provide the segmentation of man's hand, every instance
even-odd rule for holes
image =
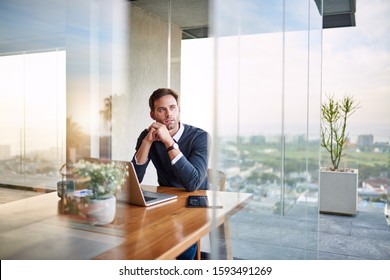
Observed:
[[[147,141],[153,142],[154,141],[161,141],[168,147],[173,144],[173,140],[168,129],[167,128],[164,124],[157,122],[154,123],[152,123],[148,130],[149,130],[147,137]]]
[[[152,124],[148,129],[148,133],[144,139],[145,140],[151,143],[155,141],[159,141],[157,133],[157,129],[154,128]]]
[[[166,147],[170,147],[174,142],[174,141],[167,127],[163,123],[155,122],[150,125],[148,129],[148,133],[143,140],[141,145],[138,151],[135,156],[137,164],[144,164],[148,160],[148,156],[151,146],[154,141],[159,141],[163,142]],[[170,153],[170,157],[174,158],[179,152],[176,150],[171,152]]]

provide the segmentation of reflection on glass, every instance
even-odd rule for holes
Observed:
[[[1,102],[8,105],[0,112],[0,126],[2,131],[6,132],[1,140],[1,184],[23,186],[28,186],[36,188],[55,188],[52,184],[56,182],[58,174],[57,166],[64,160],[65,98],[65,51],[55,51],[30,54],[25,54],[0,57],[0,68]]]
[[[213,133],[213,166],[227,174],[226,190],[253,193],[253,202],[231,219],[231,235],[236,247],[248,245],[254,251],[233,252],[236,258],[283,258],[282,250],[267,251],[261,246],[278,246],[284,249],[296,244],[299,255],[290,258],[316,258],[307,254],[316,248],[315,232],[309,230],[309,225],[317,222],[316,208],[318,153],[318,116],[320,68],[321,20],[317,7],[310,1],[256,1],[244,0],[212,1],[209,15],[208,1],[64,1],[54,1],[57,5],[38,0],[27,11],[27,18],[21,18],[22,7],[10,1],[2,1],[1,11],[9,11],[16,7],[15,17],[5,25],[17,38],[7,36],[6,53],[24,51],[38,53],[0,57],[1,78],[22,75],[13,85],[1,82],[1,92],[8,92],[12,87],[13,99],[7,95],[1,94],[1,103],[10,105],[1,117],[1,129],[11,132],[1,140],[2,178],[23,178],[22,185],[41,185],[42,177],[56,181],[59,167],[66,161],[75,161],[83,157],[102,157],[129,160],[138,134],[150,122],[146,99],[158,87],[170,86],[182,93],[183,121],[202,127]],[[181,42],[183,36],[193,38],[199,33],[203,39],[191,39]],[[182,18],[185,11],[195,18]],[[297,216],[301,222],[290,226]],[[16,29],[21,22],[25,29]],[[53,45],[62,51],[53,51]],[[55,188],[56,184],[43,184]],[[47,152],[43,149],[55,148]],[[42,51],[48,48],[53,52]]]
[[[321,17],[316,6],[312,3],[315,9],[311,9],[309,1],[231,1],[230,5],[224,1],[215,1],[213,18],[216,22],[212,30],[215,36],[216,54],[216,75],[217,101],[215,105],[218,142],[218,165],[227,175],[227,190],[253,193],[253,202],[245,209],[231,218],[231,225],[235,230],[232,237],[237,247],[246,247],[245,252],[238,250],[232,254],[237,257],[256,259],[283,259],[285,251],[295,247],[295,255],[289,258],[308,259],[316,258],[316,230],[309,225],[316,224],[318,218],[317,203],[318,186],[317,177],[319,146],[314,129],[319,126],[319,116],[318,111],[320,96],[320,56],[321,36],[309,36],[310,33],[321,34],[321,28],[310,30],[309,20],[321,23]],[[267,250],[277,245],[280,250]]]

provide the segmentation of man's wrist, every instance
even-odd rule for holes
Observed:
[[[167,152],[171,151],[172,150],[178,150],[179,148],[178,144],[175,142],[173,142],[173,144],[166,148]]]
[[[142,141],[142,145],[146,145],[150,147],[153,143],[153,141],[148,140],[146,136]]]
[[[170,141],[164,142],[166,149],[167,149],[172,146],[175,142],[173,138],[171,138]]]

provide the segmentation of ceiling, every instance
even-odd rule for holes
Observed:
[[[170,15],[173,23],[181,27],[183,31],[183,39],[200,38],[208,37],[208,16],[209,0],[175,0],[171,1],[167,0],[129,0],[132,4],[141,8],[159,17],[168,19],[169,13],[169,6],[171,9]]]
[[[84,25],[89,25],[89,18],[84,13],[89,10],[88,1],[76,2],[81,8],[69,10],[66,0],[53,0],[49,1],[41,0],[0,0],[0,54],[4,55],[27,50],[32,51],[58,48],[66,45],[66,32],[77,32],[84,34]],[[183,29],[182,39],[209,37],[209,0],[126,0],[132,4],[167,21],[170,16],[173,22]],[[240,19],[240,34],[259,34],[269,32],[280,32],[284,29],[280,14],[275,15],[275,11],[283,8],[283,3],[296,7],[294,2],[290,2],[263,0],[243,0],[228,2],[239,7],[246,5],[245,16]],[[329,28],[355,26],[356,0],[324,0],[324,8],[322,28]],[[222,5],[220,10],[224,13],[224,17],[219,15],[218,22],[222,36],[236,34],[237,30],[238,11],[233,6],[226,9]],[[288,21],[294,23],[284,30],[307,30],[307,19],[302,17],[298,8],[287,14]],[[69,12],[76,19],[71,22],[67,22]],[[316,4],[319,12],[321,0],[313,0]],[[297,4],[305,3],[298,0]],[[27,2],[32,5],[23,5]]]
[[[356,26],[355,16],[356,8],[356,0],[324,0],[323,11],[324,9],[323,18],[323,28],[330,28],[343,27]]]
[[[180,26],[183,30],[183,39],[198,38],[208,37],[208,12],[209,0],[175,0],[171,1],[167,0],[129,0],[132,4],[145,10],[162,18],[168,18],[169,14],[169,6],[171,9],[171,14],[172,22]],[[329,28],[355,26],[355,22],[356,0],[324,0],[323,9],[324,9],[323,18],[323,28]],[[321,7],[321,0],[314,0],[320,13]]]

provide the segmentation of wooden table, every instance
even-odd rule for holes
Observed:
[[[112,223],[104,226],[93,226],[81,216],[76,214],[63,214],[61,210],[61,201],[55,192],[0,205],[0,259],[104,259],[108,260],[119,259],[173,259],[202,237],[207,234],[215,227],[223,223],[226,218],[241,209],[251,198],[252,194],[242,193],[206,191],[187,192],[183,189],[160,187],[156,191],[178,195],[177,200],[150,207],[141,207],[118,202],[115,219]],[[222,208],[185,208],[186,198],[190,195],[208,195],[210,201],[215,199]]]

